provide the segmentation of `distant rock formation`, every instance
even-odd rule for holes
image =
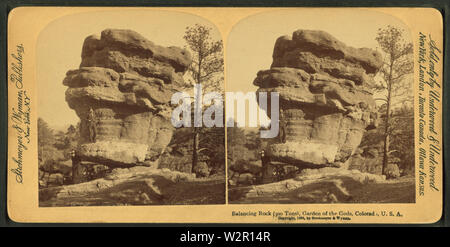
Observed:
[[[183,76],[191,62],[191,57],[188,51],[177,47],[161,47],[148,40],[136,32],[129,30],[107,29],[102,32],[100,37],[93,35],[86,38],[82,50],[80,68],[68,71],[63,82],[68,88],[66,92],[66,100],[81,120],[81,143],[78,153],[83,160],[114,166],[132,166],[147,160],[155,162],[171,140],[173,129],[170,119],[171,111],[170,100],[173,93],[179,91],[180,87],[184,85]],[[88,117],[91,107],[95,115],[96,129],[95,140],[90,139]]]
[[[373,78],[382,65],[382,58],[380,53],[367,48],[351,48],[324,31],[299,30],[294,32],[292,36],[283,36],[277,39],[274,49],[271,69],[258,72],[253,84],[259,87],[258,92],[280,92],[280,108],[284,113],[286,142],[271,143],[267,151],[272,160],[290,163],[298,166],[315,167],[320,167],[329,165],[342,166],[357,148],[366,129],[376,128],[377,122],[377,116],[372,91],[374,82]]]

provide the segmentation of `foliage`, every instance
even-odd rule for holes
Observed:
[[[38,144],[41,145],[49,145],[53,144],[54,140],[54,130],[50,128],[46,122],[41,118],[38,118]]]
[[[76,126],[70,125],[66,132],[60,131],[56,132],[52,129],[49,126],[42,118],[38,118],[38,148],[39,168],[41,173],[43,172],[48,174],[59,173],[65,173],[67,169],[64,162],[70,159],[70,151],[76,147],[79,139],[79,124]],[[45,179],[44,175],[41,179]]]
[[[412,56],[413,50],[412,43],[407,43],[403,38],[404,31],[392,26],[388,26],[384,29],[379,29],[378,35],[376,38],[381,49],[385,54],[383,65],[380,70],[379,74],[382,80],[377,82],[376,91],[384,94],[386,96],[376,99],[381,100],[386,104],[390,103],[391,105],[394,98],[403,98],[396,101],[403,103],[406,101],[412,101],[412,79],[408,77],[413,71],[413,61]]]
[[[391,137],[395,130],[393,112],[397,103],[403,104],[413,100],[411,89],[412,82],[405,77],[413,72],[413,62],[412,58],[413,48],[412,43],[404,41],[404,31],[398,28],[389,25],[385,28],[380,28],[376,39],[378,43],[385,55],[383,65],[380,70],[380,75],[382,79],[376,86],[376,90],[379,92],[384,93],[385,97],[377,98],[386,104],[380,109],[384,109],[384,123],[382,136],[384,137],[383,158],[383,162],[382,173],[385,174],[385,170],[389,162],[391,152],[390,147],[392,143]]]
[[[208,92],[211,87],[215,91],[223,91],[222,86],[224,66],[223,53],[223,45],[221,40],[213,40],[211,33],[212,29],[208,27],[196,24],[192,27],[186,27],[184,38],[187,44],[188,49],[192,52],[192,63],[189,68],[189,72],[195,83],[202,84],[204,90]]]
[[[79,124],[75,127],[74,125],[70,125],[65,133],[61,133],[63,134],[58,138],[57,139],[57,143],[61,145],[57,146],[59,150],[64,150],[64,154],[66,159],[70,159],[70,151],[76,149],[77,145],[78,145],[78,141],[80,138]]]
[[[224,174],[225,170],[225,147],[224,128],[201,128],[201,132],[199,136],[198,159],[199,162],[206,162],[211,170],[209,175],[220,174]],[[192,130],[187,128],[180,128],[175,130],[175,131],[166,151],[169,152],[162,155],[159,162],[159,168],[170,168],[168,169],[184,172],[192,172],[191,162],[192,164],[192,156],[188,155],[193,153]]]
[[[39,118],[38,119],[38,154],[39,166],[44,165],[45,161],[49,159],[51,155],[51,150],[52,150],[55,139],[53,132],[54,132],[43,119]]]
[[[218,173],[225,173],[225,137],[224,128],[216,127],[212,128],[203,128],[202,133],[200,136],[199,149],[198,151],[201,157],[202,155],[207,157],[206,161],[208,165],[211,169],[211,175]]]
[[[214,40],[211,34],[212,28],[204,26],[196,23],[193,27],[186,27],[184,38],[187,44],[187,48],[192,52],[192,63],[188,70],[193,84],[201,84],[203,92],[216,91],[223,92],[223,86],[222,88],[224,66],[223,53],[223,45],[221,40]],[[201,144],[200,134],[203,132],[208,132],[211,130],[205,130],[202,128],[194,127],[192,139],[193,140],[192,161],[191,171],[194,172],[198,161],[198,157]],[[193,109],[202,109],[202,106],[199,101],[195,101],[196,107]],[[201,92],[197,91],[197,95]],[[224,134],[222,130],[222,137]]]
[[[228,158],[229,166],[234,165],[238,163],[244,163],[252,161],[260,161],[260,152],[262,144],[259,136],[259,132],[251,131],[246,131],[245,128],[239,128],[235,127],[233,128],[227,128],[227,146]]]
[[[393,163],[397,163],[400,169],[406,173],[413,174],[415,165],[414,144],[414,109],[411,107],[402,107],[394,112],[390,125],[393,127],[390,130],[391,142],[390,144],[391,148],[389,156],[389,161]]]
[[[388,153],[388,164],[392,163],[397,164],[404,175],[409,174],[414,174],[415,163],[414,152],[414,108],[407,106],[406,106],[393,110],[389,122],[389,135],[390,149]],[[359,169],[364,172],[377,173],[381,172],[380,168],[382,164],[385,126],[386,115],[381,115],[381,125],[377,128],[366,132],[364,135],[360,145],[363,153],[361,158],[354,157],[357,166],[366,166]],[[385,107],[382,106],[378,108],[380,112],[385,112]]]
[[[48,145],[50,146],[44,146],[44,148],[42,148],[41,156],[40,159],[42,160],[41,165],[42,166],[46,166],[53,165],[53,163],[55,163],[59,161],[64,160],[64,155],[63,151],[58,149],[53,145]]]
[[[241,128],[227,128],[227,154],[228,164],[229,166],[233,164],[238,160],[242,159],[242,158],[245,154],[244,144],[246,142],[244,130]]]

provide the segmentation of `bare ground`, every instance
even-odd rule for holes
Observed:
[[[314,181],[307,182],[303,181],[287,180],[275,183],[257,186],[235,187],[229,189],[229,202],[233,204],[247,204],[298,203],[395,203],[415,203],[415,181],[414,177],[403,177],[398,179],[378,181],[362,181],[346,176],[333,176],[318,179]]]
[[[207,178],[195,178],[190,175],[177,172],[156,170],[154,169],[140,168],[138,169],[131,169],[122,173],[80,184],[71,185],[40,189],[39,194],[39,204],[41,207],[60,206],[113,206],[136,205],[183,205],[206,204],[221,204],[225,203],[225,185],[223,176],[218,176]]]

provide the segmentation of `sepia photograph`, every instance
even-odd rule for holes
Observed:
[[[99,206],[221,204],[225,203],[225,133],[223,128],[187,127],[175,128],[171,121],[172,111],[175,107],[171,101],[172,95],[177,92],[187,92],[192,94],[194,85],[202,85],[204,91],[223,92],[223,46],[219,31],[209,22],[193,15],[165,11],[108,11],[67,16],[54,21],[40,35],[37,46],[39,115],[38,122],[39,192],[39,205],[43,207],[62,206]],[[61,31],[70,25],[71,31]]]
[[[301,224],[433,223],[441,219],[443,208],[443,138],[442,134],[444,45],[442,14],[434,8],[216,7],[48,7],[13,7],[8,16],[8,136],[7,205],[9,217],[15,222],[82,223],[140,223]]]
[[[236,24],[229,36],[227,51],[227,90],[234,88],[246,89],[257,96],[247,100],[258,99],[260,120],[267,115],[278,128],[278,135],[272,138],[264,138],[257,127],[229,128],[227,133],[228,153],[228,174],[229,202],[242,204],[275,203],[415,203],[415,194],[413,56],[412,41],[408,27],[397,19],[384,14],[364,10],[344,11],[323,9],[307,11],[285,10],[273,11],[249,17]],[[268,100],[262,105],[260,94],[267,93]],[[277,92],[277,98],[270,96]]]

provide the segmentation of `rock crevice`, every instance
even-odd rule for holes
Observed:
[[[268,154],[272,160],[307,166],[318,166],[335,165],[345,163],[359,145],[364,132],[377,126],[377,115],[372,91],[374,82],[373,78],[382,65],[381,54],[368,48],[354,48],[347,45],[325,32],[312,30],[297,30],[290,36],[282,36],[276,40],[273,55],[273,62],[270,69],[259,71],[253,84],[259,87],[258,92],[278,92],[280,97],[280,108],[283,112],[281,121],[285,123],[286,139],[284,143],[272,143],[268,149]]]
[[[113,166],[133,166],[146,160],[156,161],[171,140],[173,129],[170,119],[171,111],[170,100],[173,93],[179,91],[184,84],[183,76],[191,62],[191,57],[188,51],[177,47],[163,47],[155,44],[133,30],[107,29],[102,32],[100,37],[96,35],[89,36],[85,39],[82,51],[82,61],[78,69],[68,71],[62,84],[68,87],[66,91],[66,100],[70,108],[74,110],[81,121],[81,142],[77,152],[83,160],[95,162]],[[91,107],[95,116],[95,141],[90,138],[88,117]]]

